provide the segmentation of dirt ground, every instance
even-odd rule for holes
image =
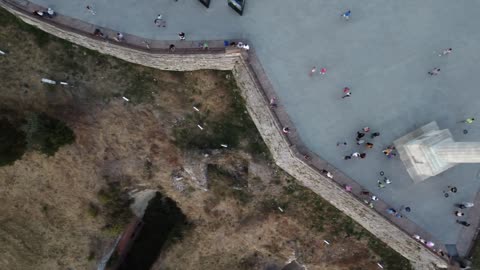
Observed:
[[[294,259],[311,269],[378,269],[377,262],[383,262],[387,269],[405,269],[405,259],[394,253],[337,210],[309,191],[297,185],[294,180],[273,165],[251,125],[251,121],[241,108],[231,76],[228,72],[210,71],[184,72],[164,72],[126,63],[56,39],[19,23],[4,11],[0,9],[0,49],[9,53],[0,57],[0,113],[24,114],[30,111],[46,113],[65,122],[75,132],[75,143],[62,147],[52,158],[31,150],[12,165],[0,167],[0,269],[93,269],[116,237],[105,230],[106,218],[102,210],[97,215],[90,212],[91,205],[102,205],[97,193],[109,184],[117,185],[124,191],[155,189],[174,199],[192,224],[182,238],[168,243],[152,269],[278,269],[290,259]],[[54,86],[41,84],[41,77],[68,82],[68,86]],[[219,144],[228,141],[229,148],[223,148]],[[203,145],[210,145],[209,150],[199,149]],[[205,130],[200,130],[196,124],[202,124]],[[122,97],[130,98],[130,102],[125,102]],[[193,138],[198,141],[187,143]]]

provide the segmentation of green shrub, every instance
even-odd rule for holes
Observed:
[[[9,121],[5,118],[0,118],[0,166],[8,165],[11,164],[22,157],[26,149],[25,134],[21,130],[17,128]]]
[[[38,150],[49,156],[53,156],[60,147],[64,145],[73,143],[75,139],[73,131],[62,122],[43,113],[38,114],[36,113],[30,113],[25,118],[26,122],[23,127],[23,129],[26,135],[26,140],[28,148]]]
[[[98,194],[98,198],[102,205],[101,209],[105,213],[106,223],[105,230],[107,234],[112,235],[117,235],[121,233],[132,218],[132,214],[129,207],[131,202],[131,200],[126,192],[123,192],[118,184],[112,183],[107,187],[100,190]]]

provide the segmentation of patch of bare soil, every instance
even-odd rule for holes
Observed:
[[[86,50],[59,40],[19,23],[4,11],[0,9],[0,49],[9,53],[0,57],[0,108],[12,110],[19,115],[29,112],[44,112],[63,121],[75,132],[75,143],[63,147],[51,157],[30,150],[12,165],[0,168],[0,269],[92,269],[114,241],[118,232],[110,228],[104,196],[99,196],[99,191],[113,185],[124,193],[134,190],[156,189],[176,201],[192,225],[180,238],[169,241],[152,269],[265,269],[278,269],[293,257],[310,269],[377,269],[376,262],[381,259],[369,248],[371,237],[355,224],[321,199],[302,187],[272,164],[236,93],[234,83],[227,72],[208,71],[186,72],[164,72],[130,64]],[[41,77],[70,83],[66,87],[40,84]],[[201,131],[196,124],[204,124],[205,130]],[[228,143],[228,148],[220,147],[221,143]],[[128,97],[131,102],[124,102],[123,96]],[[338,222],[349,226],[336,226]],[[192,106],[201,109],[197,113]]]

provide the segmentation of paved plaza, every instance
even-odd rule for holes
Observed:
[[[32,0],[38,4],[54,8],[59,13],[105,27],[147,38],[167,40],[177,39],[177,32],[185,32],[188,40],[198,40],[244,38],[250,40],[268,76],[277,92],[279,102],[286,107],[288,113],[303,141],[310,149],[394,207],[409,206],[412,210],[406,216],[445,244],[455,244],[465,228],[455,223],[454,204],[466,201],[473,201],[480,186],[480,164],[459,165],[439,175],[417,184],[413,183],[399,158],[387,159],[380,151],[396,139],[431,121],[436,121],[441,129],[449,128],[455,141],[480,141],[480,91],[476,88],[480,83],[478,72],[480,37],[477,30],[480,20],[476,18],[476,11],[480,9],[480,2],[463,2],[442,0],[410,1],[369,1],[247,0],[244,16],[240,16],[227,6],[225,0],[213,0],[208,10],[195,0],[166,0],[156,1],[144,0],[90,1]],[[373,150],[355,145],[356,132],[365,126],[381,133],[380,137],[370,140],[374,145]],[[380,170],[394,182],[381,190],[377,186]],[[365,160],[344,160],[343,156],[358,151],[368,153]],[[167,28],[157,28],[152,21],[161,13],[167,22]],[[313,66],[327,68],[327,75],[307,75]],[[442,193],[449,185],[457,187],[458,192],[445,198]],[[471,126],[457,122],[468,117],[479,117]],[[353,12],[350,21],[343,20],[339,14],[349,9]],[[427,72],[438,66],[442,70],[438,76],[428,76]],[[350,87],[352,96],[342,100],[343,87]],[[472,216],[467,209],[465,220],[476,224],[478,217]],[[453,47],[453,54],[439,57],[442,49]],[[86,12],[85,5],[91,5],[97,14]],[[347,147],[337,147],[336,142],[348,141]],[[463,129],[468,129],[468,134],[463,134]]]

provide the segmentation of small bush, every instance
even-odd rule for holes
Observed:
[[[131,200],[126,192],[123,192],[118,184],[112,183],[105,188],[100,190],[98,194],[98,198],[102,205],[101,209],[105,213],[106,223],[105,230],[107,234],[112,235],[117,235],[121,233],[132,218],[132,214],[129,207],[131,202]]]
[[[26,122],[23,128],[26,135],[27,146],[31,149],[36,149],[49,156],[53,156],[60,147],[64,145],[73,143],[75,139],[73,131],[62,122],[43,113],[38,114],[36,113],[30,113],[25,117]]]
[[[5,118],[0,118],[0,166],[9,165],[22,157],[26,149],[25,134],[21,130],[16,127],[9,121]]]

